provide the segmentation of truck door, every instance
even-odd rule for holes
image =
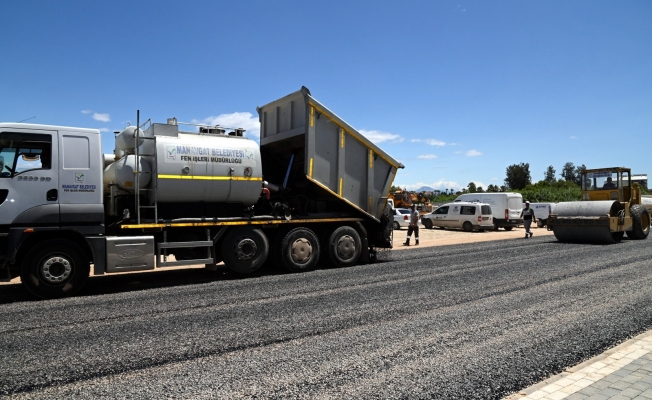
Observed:
[[[24,128],[4,128],[0,135],[0,225],[22,224],[26,225],[39,224],[59,224],[58,160],[56,152],[58,142],[57,131],[22,129]],[[53,148],[56,154],[53,158]]]

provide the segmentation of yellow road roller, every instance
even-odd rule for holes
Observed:
[[[582,174],[582,201],[558,203],[554,209],[554,213],[549,216],[547,229],[553,231],[556,238],[563,242],[596,243],[618,243],[626,233],[629,238],[638,240],[647,238],[650,230],[650,212],[642,202],[641,190],[638,184],[631,182],[631,169],[622,167],[587,169]]]

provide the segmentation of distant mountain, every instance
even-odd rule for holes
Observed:
[[[431,192],[435,190],[431,187],[427,186],[423,186],[415,191],[418,193],[419,192],[429,191]]]

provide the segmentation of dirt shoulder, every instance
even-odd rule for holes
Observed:
[[[427,246],[438,246],[499,240],[521,238],[525,240],[524,227],[515,228],[511,231],[506,231],[502,229],[495,231],[471,232],[466,232],[461,230],[428,229],[420,227],[420,247]],[[398,230],[394,230],[393,250],[402,250],[414,248],[415,238],[414,233],[410,242],[411,246],[403,246],[407,235],[407,229],[402,229]],[[547,231],[547,229],[534,227],[532,230],[534,237],[549,235],[553,235],[553,231]]]

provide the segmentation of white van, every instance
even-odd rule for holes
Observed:
[[[530,203],[530,207],[534,212],[535,217],[537,220],[537,226],[540,228],[547,226],[547,221],[549,214],[553,213],[554,207],[556,203]]]
[[[434,227],[449,228],[460,228],[469,232],[475,230],[494,230],[493,219],[491,206],[487,204],[460,202],[456,202],[443,205],[436,209],[432,212],[421,217],[421,222],[425,228],[430,229]]]
[[[520,217],[523,206],[523,201],[521,193],[507,192],[499,193],[474,193],[462,194],[453,201],[458,202],[476,202],[488,204],[492,207],[494,230],[502,227],[506,230],[511,230],[516,226],[523,224],[522,220]]]

